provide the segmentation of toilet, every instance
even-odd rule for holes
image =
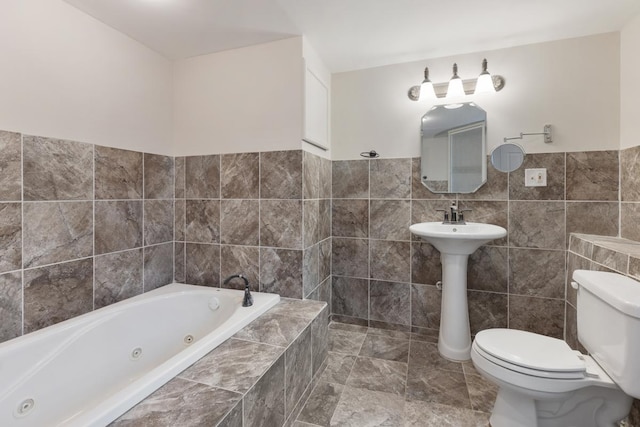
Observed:
[[[474,365],[480,374],[499,387],[490,422],[492,427],[611,427],[629,413],[634,398],[640,398],[640,283],[622,275],[608,272],[575,270],[572,285],[577,291],[577,317],[578,339],[590,354],[585,355],[573,350],[562,340],[524,331],[509,329],[490,329],[481,331],[476,335],[471,348],[471,357]]]

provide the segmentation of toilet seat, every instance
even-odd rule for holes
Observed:
[[[484,358],[504,368],[527,375],[551,379],[582,379],[586,376],[590,376],[584,359],[580,353],[573,350],[562,340],[519,330],[498,328],[480,331],[476,336],[474,342],[476,351]]]

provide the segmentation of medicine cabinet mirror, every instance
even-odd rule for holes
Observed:
[[[463,103],[435,106],[422,117],[421,132],[421,181],[432,193],[472,193],[479,189],[486,181],[487,166],[486,141],[486,112],[474,103]]]

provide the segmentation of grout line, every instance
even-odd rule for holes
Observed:
[[[21,255],[20,266],[21,288],[21,326],[20,335],[24,335],[25,315],[25,300],[24,255],[24,231],[25,227],[24,208],[24,135],[20,132],[20,147],[21,167],[20,176],[21,194],[20,198],[21,222],[21,228],[20,233],[21,237]]]

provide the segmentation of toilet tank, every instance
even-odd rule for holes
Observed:
[[[576,270],[573,274],[573,280],[578,284],[577,309],[577,322],[578,338],[591,355],[626,394],[640,399],[640,282],[616,273],[596,271]]]

